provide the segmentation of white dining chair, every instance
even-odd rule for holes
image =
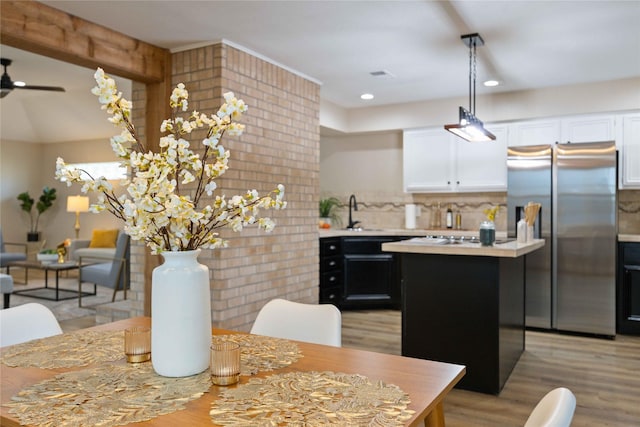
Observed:
[[[57,320],[51,310],[42,304],[34,303],[29,303],[2,310],[0,310],[0,347],[17,344],[39,338],[62,334],[62,330]]]
[[[570,427],[576,407],[576,399],[573,393],[567,388],[561,387],[550,391],[541,399],[531,413],[524,427]]]
[[[252,327],[251,333],[279,338],[289,339],[307,342],[341,347],[341,313],[333,304],[308,304],[279,299],[275,299],[270,301],[262,307]]]

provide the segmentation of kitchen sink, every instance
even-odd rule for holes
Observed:
[[[466,243],[479,243],[479,238],[475,236],[449,236],[439,235],[437,236],[430,236],[414,238],[409,240],[408,242],[419,244],[436,245],[446,245]]]
[[[348,228],[348,227],[344,229],[347,231],[357,232],[368,231],[384,231],[381,229],[376,229],[360,227]]]

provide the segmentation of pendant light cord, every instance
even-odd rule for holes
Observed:
[[[473,113],[472,113],[475,118],[476,112],[476,66],[477,62],[476,57],[476,39],[473,39]]]
[[[476,98],[476,69],[477,65],[476,52],[476,39],[472,38],[469,42],[469,110],[471,114],[475,116]]]
[[[469,96],[469,111],[473,114],[475,114],[473,109],[472,108],[472,63],[473,65],[472,47],[471,43],[474,41],[470,40],[469,49],[469,92],[468,90]]]

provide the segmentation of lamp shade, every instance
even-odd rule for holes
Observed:
[[[89,197],[83,196],[67,196],[67,212],[88,212],[89,208]]]

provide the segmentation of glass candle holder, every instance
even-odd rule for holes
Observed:
[[[221,385],[223,386],[235,384],[239,381],[240,373],[240,345],[234,342],[228,341],[214,341],[211,346],[211,351],[210,370],[212,383],[215,385]]]
[[[147,327],[133,327],[125,329],[124,350],[127,358],[127,362],[132,363],[137,363],[149,361],[151,358],[151,329]]]
[[[479,232],[479,239],[482,246],[492,246],[495,241],[495,226],[494,222],[490,221],[482,221],[480,225]]]

